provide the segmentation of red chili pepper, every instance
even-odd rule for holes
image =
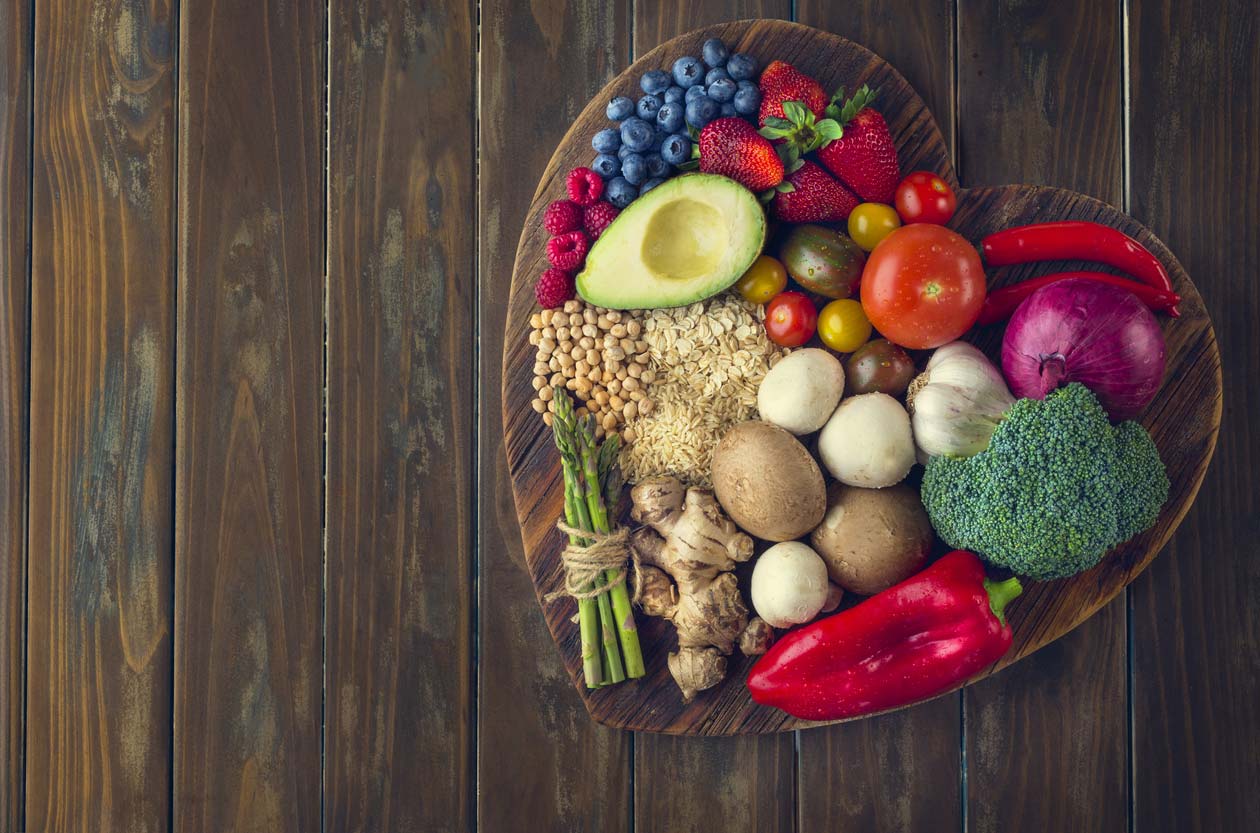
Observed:
[[[1031,279],[995,290],[987,295],[976,323],[982,326],[1007,319],[1026,298],[1040,288],[1068,279],[1085,279],[1118,287],[1131,292],[1153,310],[1171,312],[1181,300],[1178,294],[1155,289],[1127,278],[1104,273],[1083,271],[1055,273]]]
[[[1117,229],[1097,223],[1085,221],[1061,221],[1015,227],[994,233],[982,240],[981,246],[986,265],[997,266],[1061,259],[1095,261],[1123,270],[1141,282],[1157,290],[1173,292],[1171,280],[1162,263],[1140,243]],[[1174,306],[1169,315],[1176,317],[1180,314]]]
[[[1023,590],[1016,577],[998,583],[988,580],[976,554],[958,549],[946,555],[925,570],[853,607],[785,635],[752,669],[747,683],[754,701],[779,708],[799,718],[818,720],[842,719],[896,707],[945,692],[999,659],[1011,645],[1013,635],[1002,614],[1006,604]]]

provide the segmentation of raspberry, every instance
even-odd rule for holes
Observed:
[[[552,267],[546,270],[537,280],[534,289],[538,304],[544,309],[552,309],[558,307],[575,297],[575,286],[573,277],[567,272],[561,269]]]
[[[586,207],[583,213],[583,226],[586,232],[592,240],[597,240],[603,232],[619,214],[619,210],[608,202],[600,201]]]
[[[557,235],[581,229],[582,225],[582,207],[570,200],[557,200],[550,204],[545,211],[543,222],[544,229],[552,235]]]
[[[580,231],[573,231],[552,238],[547,245],[548,258],[553,266],[566,271],[575,271],[583,265],[588,249],[588,241],[585,234]]]
[[[602,178],[592,169],[585,167],[580,167],[573,170],[568,174],[566,182],[568,194],[571,200],[581,206],[588,206],[596,202],[602,194],[604,186]]]

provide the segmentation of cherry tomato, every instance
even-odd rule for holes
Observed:
[[[915,366],[908,354],[900,347],[883,338],[868,342],[856,350],[845,363],[845,379],[848,392],[854,394],[881,392],[899,398],[905,393],[915,375]]]
[[[920,223],[945,224],[952,216],[956,208],[956,196],[948,184],[938,175],[925,171],[918,171],[910,174],[902,180],[895,192],[895,200],[896,210],[905,224]]]
[[[872,326],[860,303],[852,299],[833,300],[821,309],[818,315],[817,328],[819,337],[826,346],[838,352],[847,353],[854,351],[868,340],[872,331]]]
[[[863,250],[869,252],[890,232],[901,225],[901,220],[893,207],[879,203],[861,203],[851,211],[848,220],[848,232],[853,241]]]
[[[783,265],[773,257],[762,255],[757,258],[735,285],[735,289],[748,301],[757,304],[766,304],[786,287],[787,274]]]
[[[931,349],[956,339],[974,325],[986,295],[985,275],[977,251],[967,240],[943,226],[919,223],[902,227],[889,234],[870,255],[861,280],[862,305],[873,326],[892,342],[910,349]]]
[[[813,303],[807,296],[799,292],[789,291],[778,294],[767,304],[765,312],[765,325],[769,338],[778,345],[791,348],[797,347],[809,341],[815,333],[818,315]]]

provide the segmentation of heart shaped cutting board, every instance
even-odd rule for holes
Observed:
[[[959,188],[945,141],[923,101],[894,68],[865,48],[832,34],[788,22],[757,20],[713,26],[672,39],[646,54],[606,86],[577,118],[545,169],[525,222],[512,276],[503,361],[505,445],[529,570],[551,633],[577,689],[594,719],[609,726],[664,733],[717,735],[772,732],[817,725],[753,703],[743,682],[753,660],[734,654],[725,681],[685,705],[666,668],[666,656],[675,644],[672,625],[640,614],[639,625],[648,676],[591,692],[584,686],[573,601],[542,602],[543,596],[563,585],[559,556],[564,541],[554,525],[564,506],[559,460],[548,428],[531,408],[533,349],[528,343],[529,317],[536,309],[531,285],[547,264],[542,214],[548,203],[563,196],[566,172],[591,162],[590,136],[608,124],[603,110],[613,95],[638,96],[637,78],[648,69],[668,67],[677,56],[698,55],[704,39],[720,36],[734,51],[752,53],[762,65],[775,58],[789,61],[831,90],[842,84],[853,90],[864,82],[881,89],[875,106],[884,114],[897,146],[902,173],[931,169]],[[996,230],[1041,220],[1090,219],[1122,230],[1146,245],[1165,264],[1182,299],[1180,319],[1160,318],[1167,342],[1167,372],[1161,392],[1141,419],[1154,437],[1172,484],[1168,501],[1154,527],[1108,553],[1096,568],[1069,579],[1033,584],[1007,609],[1015,640],[1007,655],[977,679],[996,672],[1067,633],[1108,602],[1149,564],[1176,528],[1195,497],[1214,449],[1221,415],[1222,389],[1219,353],[1210,320],[1194,284],[1165,245],[1140,223],[1103,202],[1068,190],[1024,185],[960,188],[957,213],[949,225],[973,242]],[[967,336],[994,358],[1000,345],[1001,327],[989,327]],[[990,276],[994,285],[1016,281],[1047,269],[1008,268]]]

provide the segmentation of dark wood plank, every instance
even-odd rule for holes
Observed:
[[[1260,295],[1254,271],[1260,262],[1259,211],[1254,184],[1260,181],[1260,150],[1253,138],[1260,130],[1260,55],[1254,2],[1194,3],[1159,0],[1129,4],[1130,90],[1130,199],[1132,212],[1163,235],[1195,275],[1214,320],[1224,356],[1225,415],[1218,448],[1198,502],[1166,553],[1131,589],[1134,762],[1133,772],[1134,828],[1143,831],[1253,830],[1260,815],[1260,755],[1260,712],[1255,705],[1260,676],[1260,552],[1257,548],[1260,438],[1256,381],[1260,376]]]
[[[473,394],[475,287],[464,266],[474,260],[475,140],[475,8],[470,4],[375,1],[358,4],[332,3],[330,25],[328,353],[326,683],[324,822],[329,831],[464,831],[473,826],[472,626]]]
[[[36,6],[32,233],[30,496],[29,600],[26,830],[168,830],[171,697],[171,603],[173,351],[174,16],[170,3],[113,2],[97,4],[90,15],[76,2],[41,2]]]
[[[0,5],[0,831],[24,829],[24,717],[27,494],[28,366],[29,349],[28,313],[30,189],[31,43],[32,9],[29,1]]]
[[[948,147],[953,153],[955,128],[953,68],[954,64],[953,45],[955,3],[951,0],[868,0],[838,4],[824,0],[796,0],[796,21],[833,32],[863,45],[887,61],[901,73],[926,103],[941,129]]]
[[[628,2],[574,4],[548,0],[527,4],[494,0],[481,4],[481,85],[478,278],[479,284],[479,481],[478,486],[479,620],[479,829],[488,833],[523,830],[628,831],[630,822],[630,735],[596,726],[589,718],[548,633],[530,582],[505,459],[501,389],[503,334],[513,256],[537,178],[569,124],[600,86],[626,65],[629,47],[630,6]],[[583,165],[594,155],[587,144]],[[551,184],[557,199],[564,185]]]
[[[258,3],[253,0],[200,1],[181,5],[180,70],[178,380],[175,715],[174,720],[174,825],[181,830],[318,831],[321,811],[321,501],[323,282],[324,4],[310,0]]]
[[[635,739],[635,831],[699,831],[710,830],[791,831],[795,824],[793,736],[786,734],[746,737],[734,742],[639,733]],[[744,18],[790,17],[791,4],[783,0],[724,3],[704,1],[663,4],[635,3],[635,58],[678,34],[717,23]],[[680,55],[665,55],[664,68]]]
[[[968,0],[959,4],[958,132],[961,151],[960,175],[966,183],[1026,182],[1071,188],[1119,205],[1121,201],[1121,115],[1119,6],[1082,0],[1037,6],[1002,0]],[[1124,829],[1127,817],[1126,634],[1125,597],[1123,591],[1098,614],[1069,634],[1011,669],[964,691],[968,828],[977,831],[1015,830]]]
[[[801,831],[859,830],[878,831],[930,829],[944,831],[961,828],[959,695],[954,694],[905,711],[868,720],[801,733],[798,784]],[[936,0],[849,3],[843,6],[810,0],[797,4],[797,21],[838,33],[874,50],[899,70],[926,101],[951,149],[954,131],[952,38],[942,36],[953,31],[953,3]]]

